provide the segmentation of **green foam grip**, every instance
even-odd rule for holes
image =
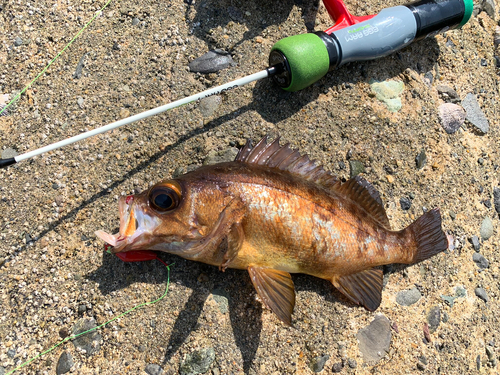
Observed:
[[[471,16],[473,12],[473,0],[464,0],[465,11],[464,12],[464,16],[460,24],[459,23],[459,27],[461,27],[467,23]]]
[[[276,50],[282,53],[286,58],[290,67],[291,81],[290,85],[283,89],[287,91],[297,91],[309,86],[324,76],[328,72],[330,63],[328,52],[324,42],[316,34],[308,33],[287,37],[279,41],[272,47],[272,51]]]

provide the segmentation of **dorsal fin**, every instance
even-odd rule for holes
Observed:
[[[360,176],[357,176],[344,183],[335,185],[334,189],[338,194],[350,199],[358,204],[374,219],[385,228],[390,230],[390,224],[385,211],[382,201],[378,192],[372,185]]]
[[[234,161],[267,166],[271,168],[277,168],[298,175],[307,180],[314,182],[323,187],[329,189],[333,188],[338,181],[338,179],[309,159],[308,155],[301,155],[298,151],[291,149],[289,144],[282,146],[279,145],[279,137],[270,143],[266,143],[269,137],[265,136],[252,148],[250,139],[239,152]]]

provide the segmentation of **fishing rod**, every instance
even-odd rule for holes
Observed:
[[[383,57],[403,48],[415,41],[436,35],[449,30],[462,27],[471,18],[473,7],[473,0],[424,0],[384,9],[377,14],[358,17],[350,14],[342,0],[322,0],[335,25],[324,31],[290,36],[279,41],[272,47],[269,58],[269,67],[264,70],[236,80],[109,124],[78,135],[11,158],[0,159],[0,168],[5,168],[16,163],[87,138],[155,115],[186,104],[266,78],[272,77],[277,85],[287,91],[298,91],[311,85],[333,70],[349,62],[371,60]]]

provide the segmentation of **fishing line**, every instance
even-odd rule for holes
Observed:
[[[9,107],[29,88],[38,80],[40,76],[42,76],[45,72],[60,56],[85,30],[102,12],[110,3],[113,0],[108,0],[104,6],[98,11],[94,15],[84,26],[59,53],[55,56],[39,74],[20,92],[2,109],[0,111],[0,115]]]
[[[6,373],[6,375],[9,375],[22,368],[26,366],[35,360],[48,353],[49,353],[67,341],[72,340],[83,335],[94,331],[103,327],[119,318],[124,316],[141,307],[151,305],[156,303],[164,298],[167,294],[169,289],[170,279],[170,267],[173,263],[169,265],[157,257],[156,259],[166,266],[167,270],[167,283],[165,291],[160,297],[152,301],[142,303],[126,311],[102,324],[86,331],[73,335],[67,337],[55,345],[32,358],[23,363],[12,370]]]

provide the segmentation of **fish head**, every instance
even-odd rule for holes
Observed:
[[[187,232],[188,228],[179,218],[183,212],[185,189],[177,180],[167,180],[159,183],[139,194],[119,197],[120,228],[117,234],[112,235],[101,230],[97,231],[96,235],[111,246],[114,253],[136,250],[147,250],[164,241],[171,242],[178,240],[179,234]]]
[[[116,253],[121,252],[143,250],[159,250],[174,253],[181,253],[203,238],[211,229],[223,209],[223,199],[219,205],[219,190],[214,191],[199,184],[180,179],[161,181],[140,194],[120,197],[119,202],[120,228],[117,234],[112,235],[101,230],[96,231],[96,235],[112,247],[111,252]]]

